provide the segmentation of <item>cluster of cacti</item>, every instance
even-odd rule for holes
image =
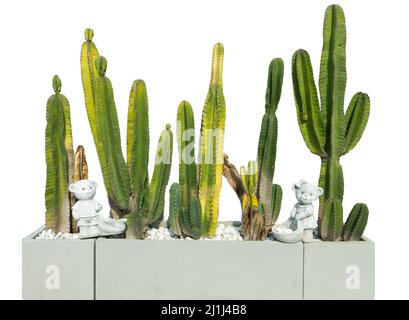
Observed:
[[[141,80],[136,80],[132,85],[129,101],[127,137],[127,163],[122,152],[120,131],[111,81],[106,76],[107,61],[104,57],[99,55],[97,48],[92,41],[93,33],[92,29],[85,29],[85,41],[81,50],[81,72],[86,106],[91,129],[94,139],[110,204],[112,217],[121,218],[126,215],[128,224],[127,238],[142,238],[147,227],[158,226],[163,218],[165,190],[169,179],[171,165],[173,145],[173,137],[169,124],[161,134],[155,160],[155,166],[151,182],[149,183],[148,163],[149,155],[149,132],[148,101],[145,83]]]
[[[61,80],[56,74],[51,82],[55,93],[48,100],[46,110],[46,115],[47,123],[45,135],[46,144],[45,149],[47,173],[45,194],[46,216],[46,227],[55,231],[64,233],[77,231],[75,220],[72,218],[71,209],[77,199],[69,192],[68,188],[71,183],[81,179],[87,179],[87,167],[84,148],[79,146],[74,156],[73,148],[71,122],[69,101],[61,92]]]
[[[276,58],[271,61],[269,68],[266,96],[265,111],[262,121],[258,146],[257,161],[250,161],[247,169],[242,166],[239,174],[234,165],[230,163],[227,156],[225,156],[224,175],[238,195],[242,205],[242,234],[245,240],[262,240],[266,239],[278,217],[281,208],[282,190],[280,186],[273,183],[273,179],[275,167],[277,136],[278,126],[276,112],[281,95],[284,70],[284,64],[281,58]]]
[[[196,166],[194,149],[195,137],[194,113],[189,102],[183,100],[179,105],[177,113],[177,132],[179,155],[179,184],[173,184],[170,193],[170,201],[169,224],[174,233],[179,236],[187,236],[198,239],[200,236],[213,237],[215,232],[218,220],[219,200],[223,167],[223,150],[226,107],[223,92],[222,77],[224,49],[222,44],[218,43],[213,47],[212,70],[209,88],[202,114],[201,131],[199,146],[198,164]]]
[[[345,114],[344,110],[344,100],[346,84],[346,55],[345,51],[346,39],[346,33],[344,13],[341,7],[337,5],[331,5],[326,10],[324,23],[323,42],[319,80],[319,99],[314,80],[313,71],[308,52],[301,50],[296,51],[292,60],[292,69],[293,85],[299,126],[304,140],[310,151],[321,157],[321,170],[318,184],[324,189],[324,194],[320,201],[319,216],[319,227],[320,235],[323,240],[358,240],[362,236],[368,217],[368,210],[365,204],[356,204],[343,228],[343,200],[344,188],[343,173],[339,158],[352,150],[360,139],[366,126],[370,110],[370,101],[367,94],[360,92],[354,95]]]
[[[192,106],[186,100],[180,103],[177,112],[177,136],[179,156],[179,182],[171,185],[169,192],[169,214],[168,225],[176,236],[196,239],[214,236],[218,221],[222,174],[240,199],[242,212],[241,231],[244,240],[265,240],[277,220],[281,208],[282,192],[280,185],[273,183],[275,168],[278,123],[276,115],[283,84],[284,64],[281,58],[273,59],[269,66],[265,105],[259,137],[256,161],[250,161],[247,167],[240,167],[240,173],[223,152],[226,110],[222,80],[224,49],[222,44],[218,43],[213,48],[211,79],[202,115],[197,163],[195,152],[195,126]],[[319,233],[322,240],[361,240],[368,218],[368,207],[360,202],[354,206],[344,226],[343,209],[344,182],[340,158],[354,148],[360,140],[369,118],[370,102],[368,94],[357,92],[344,113],[344,100],[346,85],[346,31],[344,14],[340,6],[332,5],[327,8],[325,15],[318,93],[308,52],[300,49],[294,53],[292,60],[292,80],[299,127],[307,147],[322,159],[318,185],[324,190],[319,209]],[[129,97],[126,142],[126,160],[122,151],[120,129],[111,81],[106,75],[107,61],[98,51],[93,41],[93,31],[87,28],[81,50],[81,74],[87,113],[99,160],[110,206],[111,218],[127,218],[127,238],[143,238],[147,228],[159,226],[164,217],[165,193],[170,174],[173,149],[173,135],[168,123],[160,136],[156,153],[153,175],[149,182],[149,112],[146,86],[144,80],[134,80]],[[88,178],[88,168],[83,147],[79,146],[74,156],[69,102],[61,92],[61,79],[55,75],[52,82],[54,93],[47,101],[46,153],[47,175],[45,198],[47,227],[59,232],[77,232],[77,226],[69,212],[77,199],[68,191],[70,183]]]

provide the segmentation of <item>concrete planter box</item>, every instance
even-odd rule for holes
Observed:
[[[26,238],[22,242],[22,293],[23,299],[94,299],[94,254],[95,240],[33,240],[45,228],[42,227]]]
[[[22,241],[22,282],[23,299],[229,299],[373,299],[375,288],[374,243],[367,239],[357,242],[330,242],[316,241],[306,244],[300,243],[286,244],[275,241],[252,242],[247,241],[141,240],[107,239],[101,238],[97,240],[33,240],[45,228],[41,228]]]
[[[315,241],[304,245],[304,299],[374,299],[375,291],[375,243],[366,238],[361,241],[351,242],[333,242]]]
[[[182,241],[100,239],[96,240],[96,299],[303,299],[303,243],[285,244],[275,241],[265,241],[261,242],[188,240]]]

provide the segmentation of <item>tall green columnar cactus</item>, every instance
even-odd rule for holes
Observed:
[[[84,32],[85,40],[82,45],[81,50],[81,74],[84,93],[85,101],[86,108],[91,129],[93,136],[96,137],[96,104],[95,97],[96,85],[98,77],[98,71],[96,65],[96,60],[98,59],[99,55],[98,51],[93,41],[92,41],[94,33],[92,29],[88,28]]]
[[[147,223],[149,226],[158,227],[160,223],[163,219],[165,191],[169,180],[172,160],[173,146],[173,134],[168,123],[161,134],[159,140],[155,158],[155,164],[152,178],[149,187],[149,211],[147,217]]]
[[[46,111],[47,124],[45,136],[46,140],[45,154],[46,156],[47,174],[45,195],[46,215],[46,226],[57,232],[70,232],[70,197],[68,187],[72,179],[73,165],[73,160],[74,156],[73,151],[70,112],[70,108],[68,100],[65,96],[61,94],[61,80],[57,75],[53,77],[52,85],[55,93],[48,99]]]
[[[296,50],[292,60],[292,68],[293,86],[299,126],[304,140],[310,151],[321,157],[321,168],[319,180],[319,184],[324,190],[324,196],[320,199],[319,220],[320,235],[323,240],[340,240],[343,235],[343,202],[344,185],[342,168],[340,164],[340,157],[352,150],[361,138],[369,117],[370,109],[370,101],[367,94],[360,92],[354,95],[344,115],[344,100],[346,84],[346,55],[345,51],[346,37],[345,19],[342,8],[338,5],[331,5],[326,10],[324,23],[323,42],[319,80],[320,101],[318,96],[309,55],[305,50]],[[344,239],[349,240],[357,237],[349,237],[351,226],[358,225],[361,235],[366,224],[365,213],[356,215],[356,212],[367,212],[357,209],[352,211],[345,230]]]
[[[96,60],[97,69],[99,76],[96,81],[95,95],[96,131],[94,138],[96,143],[105,185],[111,207],[111,212],[114,217],[121,217],[128,212],[129,205],[129,200],[131,192],[129,175],[127,166],[122,153],[119,125],[117,115],[112,86],[111,82],[105,75],[107,66],[107,62],[105,58],[101,56]]]
[[[284,64],[282,58],[277,58],[272,60],[269,67],[267,87],[265,101],[265,113],[262,120],[261,128],[259,138],[257,159],[258,165],[258,177],[257,194],[260,204],[264,205],[265,221],[264,227],[266,236],[270,232],[279,215],[279,210],[277,204],[281,203],[282,192],[280,185],[274,185],[273,182],[275,167],[278,126],[276,111],[280,100],[283,81],[284,69]]]
[[[222,76],[224,49],[222,43],[217,43],[213,49],[213,54],[211,80],[202,115],[201,132],[199,152],[199,168],[198,172],[199,184],[199,198],[202,210],[202,220],[203,234],[213,238],[217,226],[219,205],[219,198],[222,180],[221,182],[223,167],[223,149],[226,109],[224,96],[223,93]]]
[[[190,103],[186,101],[182,101],[179,105],[177,113],[177,135],[179,155],[179,184],[174,183],[170,191],[170,207],[169,224],[175,235],[179,236],[190,237],[196,239],[202,235],[202,224],[201,207],[198,196],[197,167],[195,161],[195,150],[194,152],[195,137],[194,114]]]
[[[129,237],[138,238],[141,231],[148,227],[158,227],[163,218],[164,206],[165,190],[169,180],[172,159],[173,147],[173,134],[168,124],[160,136],[156,153],[154,171],[150,184],[148,171],[149,155],[149,146],[150,142],[149,133],[149,123],[148,100],[146,86],[144,80],[135,80],[132,85],[129,101],[128,114],[127,139],[127,157],[128,169],[130,177],[132,194],[130,201],[130,214],[128,217]]]
[[[149,174],[148,170],[149,154],[149,123],[148,100],[146,86],[144,80],[135,80],[132,85],[129,99],[127,131],[127,160],[130,177],[132,192],[132,203],[133,208],[130,216],[128,220],[128,225],[132,225],[136,222],[141,222],[142,217],[147,216],[149,208]]]
[[[250,161],[247,168],[241,166],[240,174],[234,165],[229,162],[227,155],[225,154],[223,174],[236,193],[242,205],[242,235],[245,240],[262,240],[266,239],[278,217],[281,208],[282,190],[278,184],[273,184],[273,179],[275,168],[276,150],[278,127],[276,112],[281,95],[284,71],[284,64],[281,58],[276,58],[271,61],[269,67],[266,94],[265,111],[261,125],[258,147],[257,161]]]

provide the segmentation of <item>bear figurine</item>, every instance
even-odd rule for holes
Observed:
[[[298,230],[303,230],[303,242],[311,242],[313,239],[313,231],[318,227],[317,222],[314,216],[314,208],[312,202],[317,200],[323,194],[323,190],[321,187],[317,187],[309,183],[304,180],[301,180],[297,183],[293,184],[293,190],[298,201],[294,206],[292,210],[290,215]]]
[[[72,214],[75,220],[77,220],[77,225],[79,229],[79,237],[82,239],[122,234],[125,230],[126,226],[126,219],[112,219],[108,217],[103,217],[100,213],[103,206],[94,199],[96,192],[97,183],[89,180],[80,180],[69,185],[69,191],[74,194],[75,198],[78,200],[72,208]]]

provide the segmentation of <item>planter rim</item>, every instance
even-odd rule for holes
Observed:
[[[42,231],[46,229],[46,225],[43,225],[31,233],[27,236],[23,238],[23,241],[31,240],[40,241],[66,241],[75,242],[82,241],[80,242],[89,241],[115,241],[119,240],[134,241],[157,242],[178,242],[185,243],[183,242],[212,243],[252,243],[256,245],[265,245],[266,243],[288,245],[302,244],[303,245],[309,245],[318,243],[327,245],[332,244],[338,245],[357,244],[374,243],[376,242],[365,236],[362,236],[361,240],[357,241],[324,241],[320,239],[316,239],[309,243],[304,243],[301,241],[294,243],[286,243],[273,239],[268,239],[260,241],[240,240],[242,241],[232,240],[196,240],[180,240],[176,239],[172,240],[158,240],[136,239],[126,239],[108,238],[100,237],[102,238],[82,239],[35,239]],[[241,225],[240,221],[222,221],[218,222],[228,226],[233,226],[237,227]]]
[[[303,243],[306,245],[314,244],[318,243],[323,244],[334,244],[338,245],[357,244],[374,243],[376,242],[364,236],[363,235],[359,241],[325,241],[321,239],[315,239],[311,242],[307,243]]]
[[[96,239],[95,238],[87,239],[35,239],[42,231],[46,230],[46,226],[44,225],[42,225],[42,226],[27,236],[22,239],[24,241],[32,241],[30,240],[41,242],[39,241],[54,242],[59,242],[63,241],[72,242],[95,242]]]

